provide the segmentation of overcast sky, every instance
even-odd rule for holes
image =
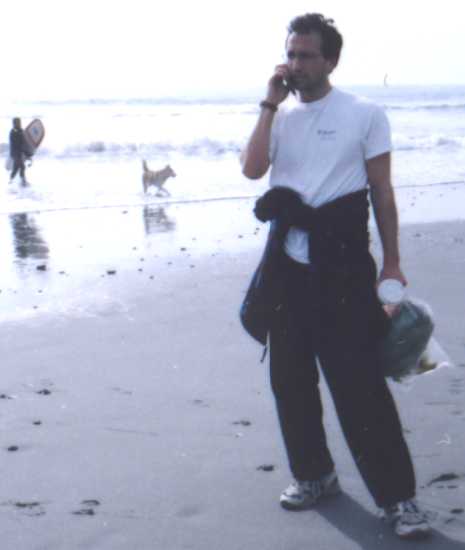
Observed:
[[[337,84],[382,84],[386,73],[391,84],[465,84],[465,0],[442,0],[438,2],[423,0],[317,0],[313,1],[289,0],[270,3],[248,0],[9,0],[2,4],[0,38],[3,76],[0,99],[44,98],[147,97],[226,94],[241,94],[264,86],[275,64],[281,62],[287,23],[295,15],[311,11],[319,11],[334,19],[345,40],[342,58],[332,80]]]

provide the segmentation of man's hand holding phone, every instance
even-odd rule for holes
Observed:
[[[292,80],[289,68],[287,64],[283,64],[276,66],[275,71],[268,84],[267,100],[275,105],[278,105],[285,100],[290,92],[295,93],[295,91],[292,85]]]

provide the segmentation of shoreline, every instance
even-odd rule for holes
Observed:
[[[251,271],[259,261],[268,231],[268,224],[263,224],[254,218],[252,211],[255,198],[181,204],[133,206],[62,211],[0,215],[0,246],[4,252],[4,268],[0,276],[0,302],[4,304],[0,319],[7,320],[7,311],[18,302],[25,306],[27,301],[33,301],[39,315],[45,296],[53,290],[61,299],[70,291],[77,302],[76,290],[84,303],[97,299],[97,288],[106,296],[105,281],[112,280],[113,287],[124,276],[127,286],[137,288],[138,283],[157,285],[180,278],[184,269],[191,276],[196,273],[196,265],[210,261],[220,262],[228,257],[245,255],[251,258]],[[432,278],[427,274],[416,274],[415,262],[419,253],[430,271],[437,271],[437,265],[449,265],[448,261],[441,257],[454,249],[458,260],[463,253],[462,244],[465,239],[465,220],[443,221],[430,221],[426,223],[406,223],[400,207],[400,244],[403,267],[410,282],[409,289],[422,296],[437,295],[438,291],[425,283]],[[379,266],[380,247],[378,235],[371,215],[370,228],[373,254]],[[434,310],[442,311],[441,300],[432,304]],[[43,311],[54,312],[50,303]],[[459,260],[455,270],[461,269]],[[64,305],[60,312],[67,313]],[[34,285],[26,283],[30,278]]]
[[[31,202],[14,207],[12,202],[10,209],[0,210],[0,217],[24,213],[37,215],[58,212],[69,212],[85,210],[142,208],[149,207],[157,207],[162,208],[192,206],[205,204],[254,200],[269,188],[265,177],[255,182],[250,183],[250,192],[245,192],[239,187],[234,194],[228,193],[226,188],[221,188],[219,194],[215,195],[196,196],[191,194],[184,188],[185,195],[176,193],[169,197],[158,197],[152,193],[146,195],[136,192],[129,197],[121,198],[121,202],[105,203],[99,203],[99,197],[88,196],[89,202],[79,203],[78,196],[74,197],[76,204],[53,204],[37,206],[33,203],[41,197],[35,195],[35,186],[31,185],[22,189],[16,182],[11,189],[16,195],[24,193],[26,198]],[[409,224],[416,223],[451,221],[458,221],[465,218],[463,212],[457,207],[457,203],[465,199],[465,179],[457,179],[418,184],[402,184],[394,187],[401,222]],[[97,164],[104,169],[108,163],[99,161]],[[247,180],[238,174],[241,185]],[[133,165],[133,160],[126,163]]]

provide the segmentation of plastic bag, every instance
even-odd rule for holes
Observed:
[[[434,329],[434,324],[431,310],[428,305],[417,300],[408,299],[401,303],[391,319],[391,325],[388,333],[381,344],[381,356],[382,366],[385,376],[398,380],[412,374],[422,372],[420,362],[426,350]],[[431,370],[431,368],[425,368],[422,370]]]
[[[421,356],[414,374],[429,373],[443,367],[447,367],[454,366],[450,358],[435,338],[431,337],[424,351]]]
[[[13,166],[13,162],[11,156],[8,155],[6,158],[5,163],[5,168],[7,171],[11,171]]]

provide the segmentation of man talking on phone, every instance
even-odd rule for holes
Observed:
[[[415,500],[415,478],[411,457],[404,438],[397,410],[380,365],[378,347],[390,323],[375,292],[378,283],[387,278],[408,284],[400,267],[397,212],[390,174],[391,135],[388,119],[379,105],[332,87],[329,78],[339,61],[343,40],[332,20],[312,12],[291,20],[286,41],[287,63],[278,65],[268,83],[266,98],[261,102],[258,120],[241,158],[243,174],[250,179],[262,178],[270,168],[270,189],[256,202],[255,213],[261,221],[272,221],[268,244],[241,311],[244,326],[257,340],[270,343],[270,376],[281,429],[294,481],[281,495],[280,502],[284,509],[299,510],[312,508],[322,499],[338,494],[340,487],[334,463],[326,442],[317,361],[329,387],[347,444],[367,488],[398,536],[402,538],[422,538],[431,534],[427,519]],[[383,262],[379,275],[369,250],[368,219],[370,197],[383,249]],[[286,101],[291,90],[296,100]],[[260,302],[254,314],[254,300]]]

